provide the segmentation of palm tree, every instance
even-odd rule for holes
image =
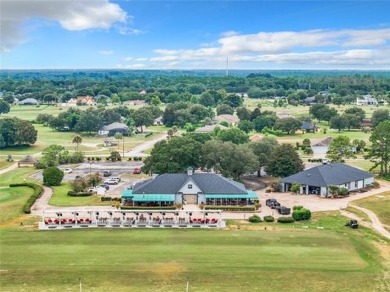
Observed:
[[[77,135],[73,138],[72,143],[75,144],[76,144],[76,151],[78,152],[79,150],[79,146],[82,142],[82,137],[78,135]]]

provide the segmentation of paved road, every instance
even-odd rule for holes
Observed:
[[[143,153],[145,151],[151,148],[158,142],[163,140],[167,138],[167,134],[163,134],[158,137],[158,138],[148,141],[145,142],[137,146],[133,149],[132,150],[127,152],[128,155],[131,156],[138,156],[145,157],[150,155]]]

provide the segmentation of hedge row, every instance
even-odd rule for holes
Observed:
[[[290,217],[282,217],[278,218],[277,222],[280,223],[293,223],[295,222],[294,218]]]
[[[74,191],[69,191],[67,195],[73,197],[85,197],[90,196],[94,193],[90,192],[83,192],[77,193]]]
[[[207,205],[203,208],[206,210],[218,210],[235,211],[255,211],[256,207],[254,206],[242,206],[244,207],[237,206],[221,206]]]
[[[155,207],[149,206],[151,207],[145,206],[121,206],[120,208],[123,210],[176,210],[176,207],[174,206],[159,206]]]
[[[115,198],[111,197],[107,197],[103,196],[102,198],[101,196],[101,201],[119,201],[120,203],[121,199],[120,197],[113,197]]]
[[[33,194],[29,197],[27,201],[23,207],[23,212],[27,214],[30,214],[31,212],[31,208],[32,206],[39,197],[43,194],[44,190],[42,186],[32,183],[19,183],[15,184],[10,184],[10,187],[23,187],[23,186],[32,188],[33,190]]]
[[[145,138],[150,136],[153,135],[153,132],[150,132],[146,133],[144,137],[145,137]]]

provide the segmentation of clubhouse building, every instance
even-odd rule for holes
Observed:
[[[348,189],[348,191],[356,191],[374,183],[374,175],[370,173],[342,163],[335,163],[333,164],[327,164],[314,167],[303,171],[282,179],[281,182],[281,189],[284,193],[290,191],[293,184],[300,184],[300,189],[299,194],[316,194],[325,197],[329,195],[329,186],[334,185]]]
[[[171,173],[163,174],[136,184],[134,187],[123,192],[122,197],[122,202],[124,205],[137,206],[168,206],[176,204],[195,204],[218,205],[244,205],[253,204],[258,198],[257,194],[253,191],[247,190],[243,184],[213,173],[194,173],[192,168],[188,167],[187,173]]]

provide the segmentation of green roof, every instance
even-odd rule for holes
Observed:
[[[253,199],[259,199],[258,195],[253,191],[248,191],[248,198]]]
[[[121,197],[124,198],[132,198],[134,195],[131,193],[134,191],[130,190],[126,190],[122,193]]]

